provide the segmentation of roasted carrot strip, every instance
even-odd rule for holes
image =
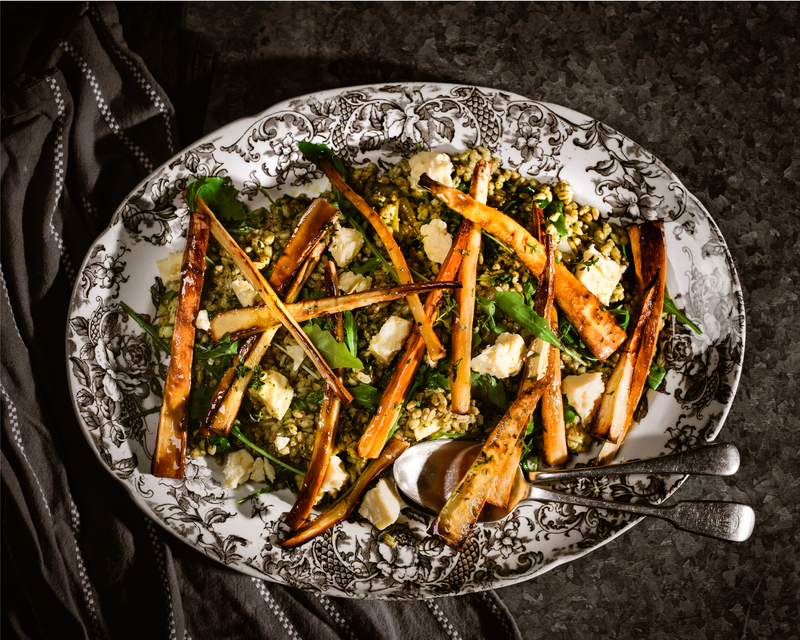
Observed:
[[[155,451],[152,462],[152,472],[154,476],[164,478],[184,478],[188,420],[187,406],[191,389],[191,373],[193,358],[195,327],[204,280],[205,260],[209,236],[209,219],[204,213],[192,213],[190,221],[181,269],[181,279],[171,349],[171,357],[162,400]]]
[[[331,224],[337,220],[340,214],[339,210],[323,199],[318,198],[314,200],[303,214],[294,229],[290,238],[276,263],[269,280],[270,284],[277,294],[283,296],[286,290],[290,285],[294,276],[314,249],[324,237]]]
[[[538,380],[517,398],[492,432],[467,473],[453,492],[438,516],[429,527],[428,532],[439,537],[449,546],[461,551],[476,523],[492,486],[514,452],[519,436],[528,423],[530,417],[546,387],[546,380]]]
[[[250,336],[243,342],[231,367],[225,372],[214,393],[201,429],[201,434],[208,437],[212,432],[224,436],[228,435],[241,405],[242,399],[255,372],[256,367],[261,361],[272,341],[280,325],[277,325],[261,333]],[[325,246],[324,242],[319,241],[296,274],[286,294],[287,303],[294,302],[306,281],[319,261]],[[243,369],[237,368],[244,364],[244,374],[236,375]]]
[[[287,548],[295,547],[308,541],[346,519],[356,508],[371,482],[379,476],[381,472],[399,457],[408,446],[407,442],[394,438],[385,446],[379,457],[368,466],[356,482],[352,489],[327,510],[312,521],[303,526],[287,539],[277,542],[281,546]]]
[[[296,530],[306,521],[309,516],[323,483],[332,453],[337,431],[341,404],[330,386],[326,386],[321,407],[312,455],[301,489],[293,507],[286,518],[285,523],[291,530]],[[333,297],[338,295],[336,267],[334,261],[328,261],[325,265],[325,283],[326,295]],[[336,328],[336,337],[339,342],[344,342],[343,322],[340,312],[329,316]],[[340,369],[337,373],[341,377],[344,372]]]
[[[458,305],[458,318],[454,319],[452,333],[451,368],[454,374],[451,384],[451,405],[453,413],[467,415],[470,411],[471,389],[471,358],[477,269],[481,247],[481,224],[472,222],[467,242],[466,254],[462,260],[458,278],[463,287],[455,294]],[[470,194],[476,201],[485,204],[488,196],[488,187],[493,168],[493,164],[481,159],[476,165],[470,187]]]
[[[365,458],[375,458],[379,455],[392,427],[402,411],[402,405],[409,387],[421,364],[425,351],[425,345],[417,327],[408,339],[397,366],[379,402],[378,409],[358,443],[358,455]],[[461,224],[449,252],[438,273],[436,283],[442,284],[456,276],[461,263],[470,227],[469,222],[464,220]],[[436,309],[441,300],[442,289],[430,293],[426,299],[425,312],[429,320],[436,313]]]
[[[655,294],[657,289],[657,278],[653,278],[637,305],[632,333],[621,348],[619,360],[608,380],[597,412],[592,422],[591,435],[616,443],[621,433],[627,428],[628,410],[633,380],[634,371],[645,327],[653,310]]]
[[[322,160],[320,166],[337,189],[365,216],[377,233],[388,253],[391,261],[395,268],[401,284],[412,284],[413,280],[404,257],[400,248],[389,229],[380,217],[365,200],[349,187],[329,161]],[[445,355],[443,348],[433,329],[432,322],[425,313],[418,295],[411,295],[406,299],[417,326],[420,330],[428,350],[428,355],[433,361],[437,361]]]
[[[588,289],[578,281],[564,265],[558,264],[556,268],[555,296],[556,302],[576,329],[584,342],[598,359],[605,361],[626,339],[625,331],[621,329],[614,318]],[[423,174],[418,183],[468,220],[481,224],[486,231],[514,250],[520,260],[538,277],[545,265],[545,256],[541,244],[523,227],[500,211],[479,203],[459,190],[447,187]]]
[[[247,256],[199,196],[196,198],[198,209],[209,216],[211,227],[211,232],[217,240],[230,255],[253,289],[257,291],[270,310],[289,331],[311,360],[324,379],[336,389],[337,396],[346,404],[352,403],[353,397],[333,372],[327,363],[269,284],[255,267]]]

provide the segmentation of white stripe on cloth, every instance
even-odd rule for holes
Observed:
[[[104,98],[100,89],[99,84],[94,74],[78,52],[69,43],[62,39],[57,41],[58,46],[68,53],[73,59],[89,82],[94,94],[96,102],[105,121],[109,127],[116,135],[133,153],[149,173],[154,170],[153,165],[138,146],[126,135],[114,118]]]
[[[346,632],[348,636],[354,640],[358,640],[357,639],[347,622],[340,613],[339,613],[334,604],[328,597],[320,593],[313,594],[320,600],[325,610],[340,626]]]
[[[250,579],[255,583],[263,598],[275,616],[279,621],[287,632],[289,636],[293,640],[301,640],[296,631],[281,608],[266,588],[263,581],[253,577]]]
[[[0,266],[0,281],[9,308],[8,315],[10,316],[12,323],[21,342],[24,344],[19,328],[17,324],[12,305],[4,274]]]
[[[57,134],[55,154],[55,182],[56,192],[49,222],[50,229],[57,243],[62,263],[66,272],[71,287],[75,281],[76,273],[60,235],[55,228],[54,220],[63,189],[65,174],[65,161],[63,133],[65,110],[65,103],[58,84],[51,75],[47,80],[56,101],[58,112]]]
[[[77,508],[71,496],[67,490],[70,505],[71,525],[75,548],[76,557],[84,600],[92,621],[92,625],[95,637],[100,637],[98,614],[95,605],[95,596],[86,572],[85,566],[79,542],[80,530],[80,518]],[[40,491],[45,508],[51,519],[53,517],[44,491],[38,478],[27,456],[22,442],[21,431],[17,414],[16,408],[4,386],[0,383],[0,391],[6,402],[8,415],[12,428],[12,434],[23,457],[28,466],[35,481]]]
[[[444,613],[438,605],[432,600],[426,600],[425,604],[431,611],[436,618],[447,635],[453,640],[461,640],[461,638],[457,631],[446,617]]]
[[[170,115],[165,104],[161,98],[136,67],[134,62],[114,45],[112,43],[112,49],[116,55],[120,58],[133,74],[138,84],[141,86],[152,102],[164,118],[167,132],[167,139],[170,155],[175,153]],[[97,21],[105,24],[102,18],[93,5],[87,2],[84,6],[88,7],[89,11],[89,15]]]
[[[173,609],[173,605],[169,582],[166,570],[163,546],[159,539],[154,523],[147,517],[145,517],[149,536],[154,550],[165,593],[167,597],[169,630],[169,638],[172,640],[177,640],[177,631]]]

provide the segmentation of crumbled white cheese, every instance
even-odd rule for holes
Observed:
[[[195,324],[197,328],[207,332],[209,332],[211,327],[209,318],[207,310],[200,310],[198,313]]]
[[[337,456],[332,456],[327,467],[322,486],[320,488],[319,493],[334,493],[340,490],[348,479],[348,475],[344,468],[342,460]]]
[[[420,423],[412,427],[416,440],[421,440],[431,435],[440,430],[443,426],[441,418],[436,417],[426,424]]]
[[[601,372],[566,376],[562,381],[562,393],[566,395],[568,401],[578,414],[584,424],[588,424],[599,406],[600,401],[605,389]]]
[[[382,363],[388,365],[397,352],[401,349],[411,330],[412,326],[412,322],[396,316],[391,316],[381,328],[378,334],[374,335],[371,339],[369,347],[369,351]]]
[[[435,219],[420,227],[420,234],[423,240],[423,248],[428,258],[435,263],[442,264],[446,258],[452,245],[453,237],[447,230],[447,226],[445,221],[440,219]]]
[[[409,181],[412,189],[419,189],[418,181],[422,174],[426,174],[431,178],[449,187],[454,186],[451,176],[454,170],[450,157],[446,153],[426,152],[419,152],[409,159],[410,172]]]
[[[255,459],[250,475],[250,480],[254,482],[264,482],[265,480],[269,480],[269,482],[274,482],[276,475],[276,471],[270,462],[266,458],[260,457]]]
[[[601,303],[607,306],[610,302],[611,295],[619,281],[623,271],[622,267],[610,259],[605,257],[592,246],[583,253],[583,261],[577,265],[575,273],[577,279],[598,298]]]
[[[356,371],[351,374],[359,383],[366,384],[371,384],[372,378],[370,374],[363,370],[359,370],[361,371]]]
[[[497,339],[494,345],[487,348],[478,356],[471,361],[471,368],[479,374],[489,374],[499,379],[505,379],[519,373],[523,367],[525,350],[525,341],[519,334],[502,333]]]
[[[372,286],[372,277],[347,271],[345,271],[338,276],[338,286],[343,294],[348,294],[355,293],[367,290]]]
[[[259,296],[259,295],[246,280],[237,279],[231,283],[231,287],[242,306],[247,307],[252,306]]]
[[[226,463],[223,469],[223,474],[225,478],[223,485],[224,488],[235,488],[246,481],[249,477],[255,461],[252,455],[247,451],[244,449],[232,452],[227,455]]]
[[[334,234],[328,247],[330,253],[339,267],[342,268],[346,267],[358,253],[364,244],[364,240],[360,233],[354,229],[344,227],[340,227]]]
[[[292,366],[294,371],[298,371],[304,360],[306,355],[305,351],[290,334],[284,342],[284,347],[287,353],[293,362]]]
[[[182,252],[175,252],[170,254],[165,258],[156,262],[162,282],[167,287],[177,291],[179,289],[181,277],[181,269],[183,254]]]
[[[290,438],[283,436],[276,436],[274,440],[274,444],[275,448],[279,453],[283,451],[287,446],[290,442]]]
[[[250,387],[249,392],[252,399],[257,402],[261,403],[274,418],[282,420],[290,406],[294,395],[294,390],[285,376],[274,370],[260,372],[258,377],[262,384],[258,388]]]
[[[378,481],[377,485],[366,493],[359,509],[359,514],[371,522],[377,529],[381,530],[396,522],[399,516],[402,504],[393,484],[389,479],[384,478]]]

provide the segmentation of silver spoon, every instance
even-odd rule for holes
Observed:
[[[529,483],[554,482],[584,478],[638,474],[649,475],[690,474],[727,476],[735,473],[739,466],[739,452],[732,444],[712,444],[684,452],[643,460],[604,466],[527,473],[527,479],[518,470],[508,510],[488,505],[483,508],[479,521],[486,522],[504,518],[524,499],[565,503],[592,508],[621,511],[665,519],[681,530],[726,540],[745,541],[754,529],[755,515],[751,507],[739,503],[704,501],[682,501],[669,506],[659,506],[613,502],[559,492]],[[394,464],[393,471],[395,482],[401,493],[428,512],[438,513],[480,450],[481,443],[445,439],[432,441],[410,447]]]

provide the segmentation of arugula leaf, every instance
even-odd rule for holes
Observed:
[[[241,431],[239,425],[234,425],[230,433],[232,435],[251,448],[274,463],[296,474],[302,475],[306,471],[299,470],[270,454],[247,439]]]
[[[302,327],[311,341],[332,369],[343,368],[347,368],[359,370],[364,368],[363,363],[357,357],[353,356],[346,344],[339,342],[328,332],[313,324],[308,323]]]
[[[660,366],[653,360],[650,367],[647,378],[647,383],[653,390],[657,390],[666,375],[666,369]]]
[[[343,325],[345,336],[345,343],[353,357],[357,357],[357,325],[354,314],[349,310],[343,311]]]
[[[375,257],[368,259],[364,264],[354,264],[348,267],[348,270],[356,274],[368,274],[372,275],[376,269],[381,263],[381,260]]]
[[[210,348],[200,345],[195,345],[194,349],[199,359],[204,359],[219,358],[225,356],[235,356],[238,352],[240,344],[239,340],[231,341],[230,336],[227,332],[216,347]]]
[[[669,296],[665,289],[664,297],[663,310],[668,313],[676,317],[688,326],[699,335],[703,335],[702,331],[686,316],[678,309],[674,301]]]
[[[506,410],[508,403],[506,398],[504,385],[495,378],[489,374],[481,374],[471,371],[471,390],[476,399],[482,402],[484,406],[490,404],[502,411]]]
[[[568,425],[574,422],[578,419],[578,415],[574,407],[571,406],[565,394],[562,394],[562,404],[565,424]]]
[[[530,306],[534,306],[534,298],[537,288],[536,284],[530,281],[529,281],[522,284],[524,298],[526,303]]]
[[[323,160],[328,160],[345,181],[347,178],[347,169],[343,161],[335,155],[333,151],[325,144],[316,144],[306,141],[298,142],[298,149],[307,159],[318,167]]]
[[[551,330],[547,322],[525,303],[523,296],[515,292],[501,292],[495,293],[495,300],[502,311],[521,325],[525,330],[564,351],[581,364],[586,364],[578,354],[565,346]]]
[[[272,490],[273,486],[272,484],[268,484],[263,487],[255,492],[251,493],[237,501],[237,504],[242,504],[246,502],[254,499]]]
[[[630,312],[626,309],[621,306],[614,308],[610,308],[607,310],[611,313],[622,317],[622,321],[618,321],[619,325],[623,330],[627,329],[630,319]]]
[[[488,329],[493,333],[499,334],[504,332],[508,329],[503,324],[496,322],[495,315],[497,307],[495,302],[487,298],[480,296],[476,296],[476,301],[480,309],[486,314],[487,318]]]
[[[199,388],[192,388],[189,401],[189,418],[192,420],[204,420],[215,389],[215,385],[209,385]]]
[[[160,405],[149,409],[145,410],[136,414],[124,417],[120,419],[120,422],[125,422],[131,420],[137,419],[145,416],[160,412]]]
[[[386,269],[393,277],[398,284],[402,284],[392,264],[384,258],[367,236],[364,226],[358,223],[355,218],[348,214],[345,209],[344,203],[353,208],[351,204],[339,194],[337,200],[337,207],[341,212],[342,216],[353,228],[357,230],[362,237],[365,243],[373,254],[383,265]],[[338,202],[343,200],[344,202]]]
[[[228,452],[234,449],[230,441],[225,437],[215,434],[213,434],[206,438],[206,451],[210,446],[216,447],[215,454]]]
[[[354,401],[369,411],[375,411],[382,395],[382,392],[378,389],[369,385],[361,384],[354,387],[349,387],[348,391],[353,395]]]
[[[236,197],[238,193],[237,189],[229,185],[230,177],[213,176],[199,179],[186,186],[186,200],[191,211],[197,211],[197,196],[200,196],[205,203],[226,226],[235,222],[241,222],[247,219],[248,214],[244,206]]]
[[[119,304],[122,309],[150,336],[155,347],[160,349],[167,354],[171,354],[171,350],[169,346],[158,334],[153,326],[146,322],[125,303],[120,300]]]

